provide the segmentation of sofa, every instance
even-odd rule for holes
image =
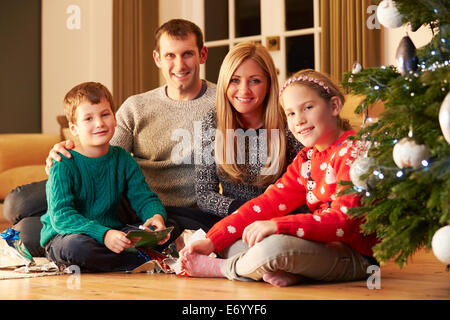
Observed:
[[[0,134],[0,223],[6,223],[3,213],[3,201],[8,193],[17,186],[37,181],[43,180],[47,178],[45,171],[45,160],[50,149],[61,140],[61,134],[17,133],[19,134]]]

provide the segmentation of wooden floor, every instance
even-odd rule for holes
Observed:
[[[66,275],[10,280],[0,280],[0,300],[43,300],[136,300],[148,299],[169,300],[299,300],[303,299],[314,300],[358,300],[362,299],[377,300],[389,300],[393,299],[412,300],[450,300],[450,272],[445,271],[445,266],[436,259],[431,251],[419,251],[403,269],[390,262],[381,268],[381,289],[368,289],[366,281],[361,281],[342,283],[316,284],[301,284],[286,288],[277,288],[262,282],[241,282],[222,279],[205,279],[181,277],[175,275],[157,274],[134,274],[118,273],[96,274],[81,274],[78,279],[73,275]]]

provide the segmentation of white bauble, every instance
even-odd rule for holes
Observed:
[[[448,144],[450,144],[450,91],[449,91],[444,99],[443,103],[441,105],[439,113],[439,121],[442,132],[444,137]]]
[[[357,62],[354,62],[352,69],[352,74],[356,74],[358,73],[363,69],[361,64],[360,63],[356,61]]]
[[[422,160],[427,160],[431,157],[427,145],[418,145],[415,141],[408,138],[403,138],[394,146],[393,151],[393,159],[396,165],[401,168],[411,167],[415,169],[419,168],[422,164]]]
[[[355,186],[364,189],[368,190],[368,183],[370,186],[370,181],[364,180],[363,181],[360,177],[366,173],[367,173],[370,168],[371,167],[375,165],[375,161],[373,158],[367,157],[360,157],[355,160],[352,164],[350,168],[349,174],[352,182]]]
[[[432,239],[432,248],[433,252],[437,259],[446,264],[450,264],[450,224],[437,230]]]
[[[403,15],[399,13],[397,9],[394,1],[390,0],[382,0],[378,6],[376,12],[378,20],[384,27],[391,28],[397,28],[403,25],[402,21]]]

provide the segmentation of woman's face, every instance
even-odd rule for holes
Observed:
[[[265,73],[258,63],[251,59],[246,59],[238,67],[233,74],[227,88],[226,94],[229,101],[236,111],[237,111],[242,122],[250,127],[256,126],[255,129],[261,126],[263,117],[263,102],[268,92],[269,86],[268,79]]]

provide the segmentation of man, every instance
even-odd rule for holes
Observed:
[[[169,217],[175,220],[179,227],[178,233],[185,228],[194,229],[203,228],[206,232],[219,218],[194,209],[196,205],[194,184],[195,178],[195,167],[193,159],[193,143],[189,146],[191,150],[182,154],[189,158],[173,162],[172,155],[175,146],[180,143],[174,132],[181,129],[189,133],[194,141],[194,121],[201,121],[206,113],[215,106],[215,85],[200,78],[200,65],[206,62],[208,50],[203,44],[203,35],[199,27],[189,21],[181,19],[175,19],[167,22],[157,29],[155,36],[155,49],[153,53],[154,60],[166,80],[166,85],[147,92],[129,97],[117,111],[117,129],[110,143],[122,147],[131,152],[139,164],[152,190],[159,196],[165,207]],[[39,245],[39,235],[41,227],[40,216],[46,212],[45,189],[45,181],[15,188],[6,198],[4,204],[5,216],[14,224],[15,229],[21,231],[22,240],[33,255],[37,256],[42,255],[43,250]],[[70,157],[70,153],[64,148],[71,149],[75,145],[70,140],[54,145],[47,159],[47,173],[52,164],[52,160],[61,161],[59,153],[66,157]],[[127,210],[127,202],[123,201],[122,210]]]

